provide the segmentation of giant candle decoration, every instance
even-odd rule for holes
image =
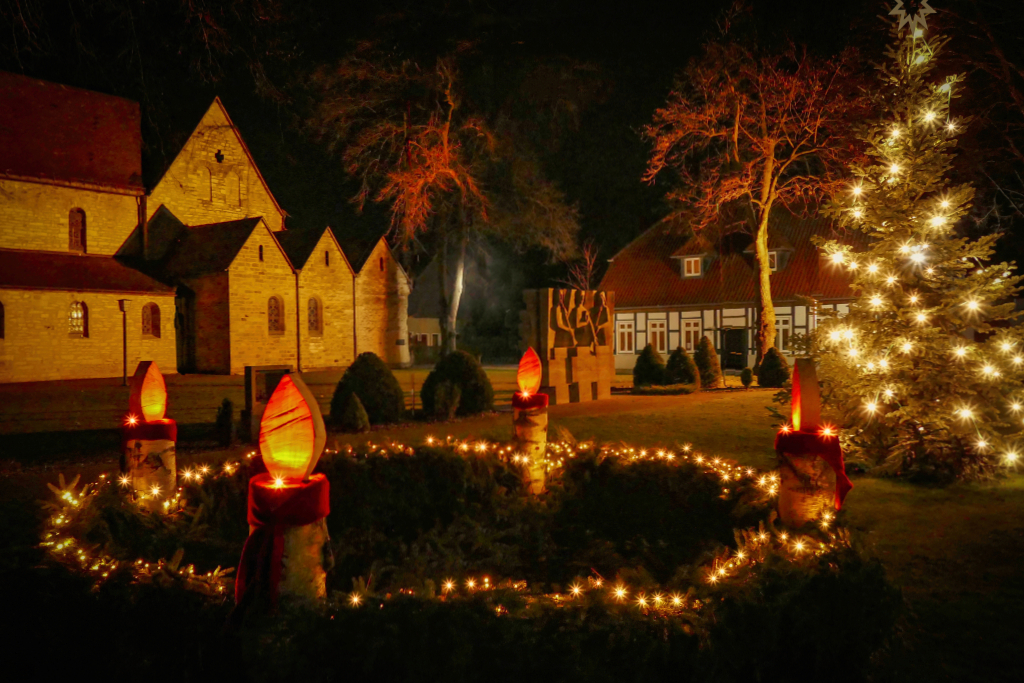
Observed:
[[[527,484],[532,494],[541,494],[545,489],[545,459],[548,418],[548,395],[536,393],[540,387],[542,370],[540,360],[531,346],[522,357],[517,375],[517,381],[520,391],[514,394],[512,401],[514,418],[513,423],[516,444],[521,458],[525,458]]]
[[[248,516],[250,535],[243,549],[236,581],[236,601],[242,610],[258,605],[266,607],[276,605],[280,595],[307,601],[326,598],[326,577],[325,564],[329,564],[330,550],[326,521],[329,510],[329,484],[324,474],[312,474],[326,443],[326,432],[317,401],[298,375],[287,374],[282,377],[268,403],[260,424],[259,449],[268,472],[251,477],[249,485]]]
[[[170,507],[168,499],[174,496],[176,485],[176,422],[165,417],[167,405],[167,395],[165,381],[154,361],[141,361],[138,366],[130,385],[129,412],[122,427],[122,472],[143,506],[154,511],[164,510]]]
[[[780,462],[781,480],[779,496],[779,514],[782,521],[790,527],[797,528],[821,518],[829,516],[832,508],[839,509],[852,484],[845,473],[842,452],[833,427],[820,425],[820,397],[814,364],[811,359],[797,359],[792,378],[792,426],[784,426],[776,436],[775,448]]]

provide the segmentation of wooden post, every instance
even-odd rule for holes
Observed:
[[[822,456],[825,444],[824,439],[836,437],[823,434],[820,418],[820,397],[815,368],[812,359],[797,359],[795,365],[792,380],[792,428],[784,428],[777,445],[781,477],[778,506],[779,515],[783,523],[792,528],[798,528],[821,518],[824,513],[833,509],[836,489],[836,474],[831,465]],[[813,445],[810,449],[800,448],[801,452],[787,452],[787,445],[793,451],[792,445],[811,443],[822,441],[821,452],[817,452]]]

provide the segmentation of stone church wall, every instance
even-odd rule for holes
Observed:
[[[5,316],[4,338],[0,340],[0,383],[89,378],[120,377],[123,371],[122,314],[117,300],[130,297],[127,319],[127,354],[129,375],[141,360],[154,360],[164,373],[176,373],[175,306],[173,294],[131,294],[22,290],[0,290]],[[73,301],[85,302],[88,312],[88,337],[69,337],[69,309]],[[150,301],[160,306],[161,338],[142,337],[142,306]]]
[[[276,231],[284,228],[284,216],[260,178],[259,172],[247,153],[236,131],[221,106],[216,99],[149,197],[147,209],[150,216],[163,204],[186,225],[195,226],[259,216],[263,217],[270,229]]]
[[[353,271],[332,237],[326,231],[301,271],[299,276],[300,358],[302,370],[337,368],[347,367],[354,359]],[[323,318],[321,335],[309,331],[308,302],[311,297],[317,297],[320,301]],[[325,252],[329,253],[329,266],[324,256]]]
[[[410,363],[408,340],[407,317],[409,286],[407,278],[384,241],[380,240],[356,277],[356,307],[357,353],[373,352],[391,365],[404,366]]]
[[[0,179],[0,248],[67,252],[69,245],[69,212],[74,208],[82,209],[86,216],[86,251],[91,254],[114,255],[138,224],[138,211],[137,198],[133,195],[110,193],[49,184]]]
[[[230,374],[242,374],[246,365],[296,365],[296,288],[294,272],[273,236],[266,227],[256,228],[236,257],[229,270],[230,330]],[[280,334],[271,334],[268,329],[268,303],[271,296],[280,296],[284,306],[285,331]],[[259,246],[263,246],[264,260],[259,260]]]

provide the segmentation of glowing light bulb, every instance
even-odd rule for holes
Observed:
[[[354,592],[350,595],[349,600],[350,604],[355,607],[360,605],[362,601],[362,597],[357,593]]]
[[[925,254],[918,252],[911,255],[910,258],[911,261],[917,264],[923,263],[925,259]]]
[[[616,599],[621,600],[626,596],[627,592],[625,588],[621,586],[617,586],[614,591]]]
[[[930,219],[930,223],[932,227],[937,228],[942,226],[945,222],[945,218],[941,216],[935,216]]]
[[[1019,402],[1015,402],[1011,404],[1011,410],[1017,412],[1021,410],[1022,406]]]
[[[852,339],[854,335],[852,329],[847,328],[849,329],[844,330],[843,333],[843,337],[848,340]]]
[[[883,359],[879,361],[879,364],[882,369],[888,369],[889,365],[889,363],[887,359]]]
[[[859,219],[861,218],[863,214],[861,210],[859,209],[854,209],[852,213],[854,217],[855,218]]]
[[[866,411],[870,413],[875,413],[877,409],[877,404],[873,402],[868,402],[865,406]]]
[[[929,268],[924,272],[929,276],[934,274],[934,270],[933,268]]]
[[[449,578],[444,582],[443,587],[444,592],[450,592],[455,589],[455,584],[453,580]]]
[[[836,252],[831,255],[831,259],[833,263],[838,264],[842,264],[844,261],[844,254],[841,252]]]
[[[900,133],[900,130],[896,127],[894,127],[891,132],[891,135],[894,139],[899,137]]]
[[[890,389],[886,389],[883,393],[883,394],[887,399],[891,399],[893,398],[895,394],[894,390]]]
[[[911,249],[910,249],[909,245],[905,244],[902,244],[899,249],[899,253],[904,254],[910,253]]]
[[[960,346],[953,351],[958,358],[962,358],[966,355],[967,351],[966,347]]]
[[[1001,343],[1000,347],[1002,351],[1007,352],[1011,350],[1012,346],[1013,345],[1009,342],[1005,341]]]
[[[571,586],[571,592],[574,597],[578,597],[582,591],[582,587],[576,583]]]
[[[274,479],[273,488],[275,488],[279,489],[284,487],[284,479],[280,477],[278,477]]]
[[[992,376],[996,372],[994,367],[990,365],[986,364],[982,369],[983,373],[987,376]]]
[[[855,196],[859,196],[861,195],[863,190],[861,185],[857,185],[852,187],[852,192]]]
[[[1019,456],[1016,452],[1012,452],[1012,451],[1005,454],[1004,459],[1007,464],[1015,464],[1019,458]]]
[[[984,440],[979,440],[976,444],[977,448],[981,449],[985,449],[988,445],[986,441]]]
[[[859,355],[859,351],[854,347],[851,347],[848,351],[848,355],[851,357],[856,357]]]
[[[943,200],[940,204],[941,208],[946,209],[950,208],[950,204],[949,200]]]
[[[870,264],[868,267],[868,272],[872,274],[876,274],[878,272],[879,268],[877,264]]]
[[[466,581],[466,584],[467,588],[471,590],[475,588],[476,584],[476,581],[471,578]]]
[[[924,313],[919,313],[914,317],[916,317],[916,321],[919,323],[923,323],[927,321],[927,315]]]
[[[918,295],[914,294],[916,295],[912,295],[908,298],[911,304],[915,304],[917,303],[919,299]]]
[[[138,417],[133,414],[129,414],[126,418],[126,424],[130,426],[135,426],[138,422]]]
[[[924,116],[924,120],[927,122],[931,122],[935,120],[936,116],[935,112],[933,111],[927,111]]]
[[[978,301],[972,299],[968,301],[964,304],[970,311],[975,311],[979,310],[980,306]]]
[[[890,173],[895,174],[897,174],[900,170],[900,168],[898,164],[893,163],[890,167]]]
[[[962,408],[956,412],[963,419],[971,419],[973,416],[973,411],[968,408]]]
[[[870,300],[871,305],[876,308],[882,305],[882,300],[881,298],[877,296],[873,296]]]
[[[869,371],[873,371],[875,368],[875,363],[873,362],[869,362],[866,367]]]
[[[948,132],[955,132],[956,128],[954,122],[950,121],[947,125],[946,127]]]
[[[151,495],[155,497],[155,496],[159,495],[160,491],[161,490],[159,486],[155,485],[151,487],[150,491]]]
[[[1019,365],[1024,362],[1024,357],[1019,356],[1015,356],[1012,360],[1012,361],[1015,365]]]
[[[901,347],[903,352],[905,353],[909,353],[912,349],[912,343],[910,342],[904,342]]]
[[[842,333],[838,330],[832,330],[829,334],[829,339],[834,342],[841,340]]]

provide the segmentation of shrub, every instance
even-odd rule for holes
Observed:
[[[722,373],[719,359],[716,351],[709,337],[705,335],[701,339],[694,355],[694,361],[698,369],[702,387],[706,389],[720,387],[722,383]]]
[[[359,397],[371,424],[384,424],[397,422],[401,418],[404,407],[404,394],[396,378],[384,361],[370,351],[359,355],[346,371],[337,385],[331,404],[331,419],[336,425],[340,423],[348,396],[354,393]]]
[[[753,379],[753,372],[750,367],[746,367],[741,371],[740,378],[741,382],[745,389],[747,389],[751,386]]]
[[[692,358],[683,347],[679,347],[670,354],[666,367],[666,384],[696,384],[698,391],[700,388],[700,376],[696,366]]]
[[[475,414],[492,410],[494,394],[490,381],[482,367],[474,357],[463,351],[455,351],[444,356],[427,377],[422,386],[420,395],[425,415],[437,415],[437,408],[435,403],[437,387],[441,382],[447,381],[460,389],[460,397],[456,414],[462,416]]]
[[[758,384],[762,387],[779,388],[783,387],[790,377],[790,369],[787,361],[777,349],[772,347],[765,354],[758,368]]]
[[[453,419],[455,416],[461,400],[461,388],[447,379],[436,384],[434,394],[435,398],[434,407],[434,419],[441,421],[447,421]]]
[[[234,435],[233,402],[226,397],[218,409],[215,424],[215,428],[217,440],[220,446],[227,447],[231,445],[233,441]]]
[[[361,433],[367,431],[370,427],[370,421],[367,413],[358,395],[354,392],[347,395],[341,416],[337,423],[338,426],[342,431],[354,433]]]
[[[651,344],[647,344],[637,358],[633,371],[633,382],[635,386],[661,385],[666,383],[665,377],[666,371],[664,360]]]

